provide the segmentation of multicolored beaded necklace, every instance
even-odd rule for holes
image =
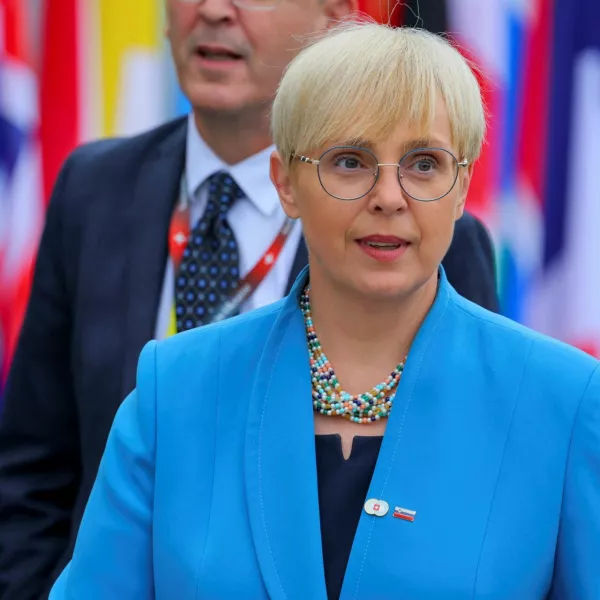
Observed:
[[[406,361],[401,362],[391,373],[385,381],[375,386],[368,392],[356,395],[352,395],[342,390],[341,386],[329,361],[323,351],[313,325],[310,303],[310,288],[308,284],[302,294],[300,300],[301,307],[304,317],[308,346],[311,371],[313,404],[315,411],[327,416],[340,416],[358,424],[367,424],[389,416],[393,403],[397,387]]]

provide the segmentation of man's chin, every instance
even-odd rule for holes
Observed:
[[[200,112],[215,113],[238,113],[243,111],[260,105],[261,103],[250,94],[246,86],[232,83],[222,83],[205,82],[195,85],[193,90],[186,94],[190,102],[194,109]]]

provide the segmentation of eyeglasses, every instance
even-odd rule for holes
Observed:
[[[325,192],[336,199],[350,201],[366,196],[375,186],[380,176],[380,167],[392,166],[397,168],[398,178],[402,190],[413,199],[424,202],[437,201],[451,192],[457,180],[459,168],[468,166],[468,160],[458,161],[450,151],[440,148],[417,148],[406,153],[397,164],[378,163],[376,156],[369,149],[353,146],[338,146],[325,151],[318,160],[299,155],[292,154],[293,158],[317,166],[319,180]]]
[[[280,4],[281,0],[232,0],[232,3],[239,8],[251,11],[270,11],[275,9]],[[205,0],[177,0],[183,4],[199,4]]]

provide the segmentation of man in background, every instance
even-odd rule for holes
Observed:
[[[0,420],[0,599],[5,600],[35,600],[47,596],[49,588],[70,557],[80,521],[116,410],[135,383],[136,360],[143,345],[153,337],[159,338],[273,302],[285,294],[308,258],[299,225],[287,222],[269,178],[269,114],[271,101],[284,68],[300,48],[299,36],[314,33],[357,10],[356,0],[166,0],[169,39],[180,83],[193,107],[192,115],[130,139],[101,141],[78,148],[67,160],[55,184],[40,248],[30,301],[7,386],[5,403]],[[458,222],[454,240],[445,263],[448,277],[461,294],[493,310],[497,310],[492,249],[488,236],[480,222],[468,215]]]

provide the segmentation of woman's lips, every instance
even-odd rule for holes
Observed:
[[[394,236],[380,235],[372,235],[356,240],[356,241],[363,252],[372,258],[380,262],[392,262],[400,258],[404,253],[410,244],[407,240]]]

